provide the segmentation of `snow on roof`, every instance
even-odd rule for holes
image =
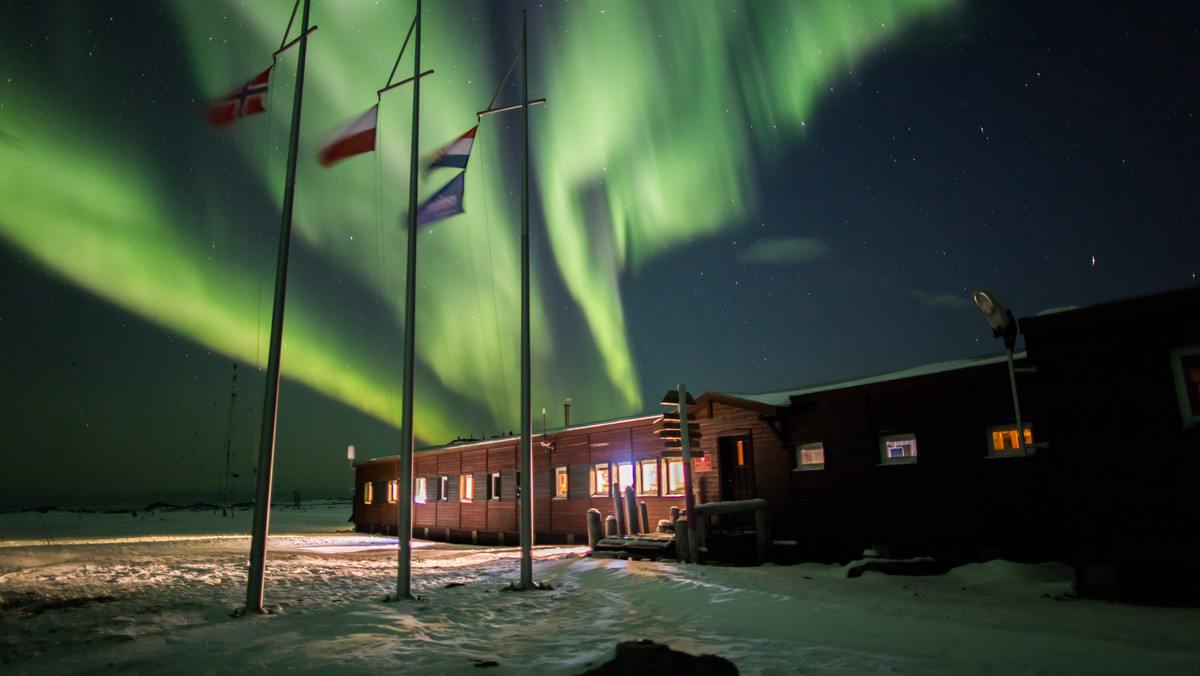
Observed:
[[[1035,316],[1043,316],[1057,314],[1072,311],[1079,309],[1079,306],[1072,305],[1068,306],[1058,307],[1045,309],[1037,313]]]
[[[925,365],[903,370],[839,381],[832,381],[784,391],[753,394],[721,393],[726,396],[776,406],[786,406],[790,404],[791,397],[839,389],[844,389],[860,386],[976,367],[1005,362],[1008,356],[1003,354],[955,360]],[[1013,353],[1014,360],[1026,357],[1026,352],[1022,351]]]

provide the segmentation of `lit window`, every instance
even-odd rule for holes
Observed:
[[[1171,354],[1173,371],[1183,425],[1188,428],[1200,422],[1200,347],[1194,346],[1173,350]]]
[[[419,477],[415,479],[414,502],[418,504],[427,504],[427,498],[426,477]]]
[[[665,466],[666,482],[666,495],[683,495],[685,492],[684,469],[684,464],[682,458],[665,458],[663,461]]]
[[[914,434],[909,433],[880,437],[881,458],[882,464],[896,464],[917,462],[917,441]]]
[[[609,490],[611,479],[610,467],[608,463],[595,464],[592,468],[592,488],[591,495],[596,496],[608,496]]]
[[[617,470],[616,478],[617,480],[617,487],[623,496],[626,487],[634,486],[635,482],[635,473],[633,463],[626,462],[616,464]]]
[[[438,501],[448,501],[448,476],[440,476],[438,479]]]
[[[736,443],[737,465],[740,467],[745,465],[744,446],[744,441],[739,439]]]
[[[659,461],[653,457],[650,460],[637,460],[637,495],[659,495]]]
[[[373,500],[373,483],[369,482],[365,482],[363,486],[363,504],[372,504]]]
[[[460,480],[459,493],[461,502],[473,502],[473,475],[466,474],[460,476]]]
[[[821,442],[813,442],[811,443],[799,444],[794,447],[794,461],[796,470],[812,470],[823,469],[825,461],[823,443]]]
[[[988,457],[1009,457],[1023,455],[1015,423],[1014,424],[995,426],[987,429]],[[1024,433],[1024,443],[1028,448],[1033,442],[1031,425],[1023,422]],[[1027,452],[1033,451],[1027,448]]]
[[[387,485],[387,503],[394,503],[398,502],[399,496],[399,491],[398,480],[390,480]]]
[[[568,488],[569,484],[568,473],[568,468],[564,466],[555,467],[555,489],[554,498],[564,498],[568,497]]]
[[[492,501],[500,500],[501,492],[501,475],[497,472],[489,475],[487,500]]]

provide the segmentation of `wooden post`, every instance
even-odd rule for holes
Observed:
[[[638,510],[634,488],[631,486],[627,486],[624,491],[625,495],[625,509],[627,516],[627,531],[629,535],[635,535],[642,532],[641,526],[639,522]]]
[[[685,519],[681,518],[674,523],[675,531],[676,559],[684,563],[691,562],[689,558],[691,549],[688,539],[688,530]]]
[[[678,383],[678,410],[680,425],[684,476],[685,492],[686,524],[689,531],[688,543],[689,549],[689,559],[693,562],[699,562],[698,545],[698,540],[696,536],[695,500],[694,495],[695,487],[692,475],[692,462],[690,448],[690,440],[688,418],[687,391],[684,383]]]
[[[626,523],[623,505],[619,489],[616,484],[610,483],[610,494],[613,498],[614,510],[614,514],[616,519],[617,529],[617,535],[625,535],[628,533]]]
[[[598,509],[592,508],[587,511],[587,521],[588,543],[590,548],[594,549],[602,536],[602,532],[601,515]]]
[[[756,536],[757,552],[757,562],[761,564],[767,560],[769,552],[770,537],[767,510],[763,505],[754,510]]]

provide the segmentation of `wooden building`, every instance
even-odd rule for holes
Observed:
[[[1123,598],[1200,603],[1200,574],[1190,556],[1200,525],[1200,502],[1195,495],[1200,473],[1200,286],[1042,315],[1020,320],[1031,360],[1038,370],[1035,382],[1044,402],[1038,432],[1050,446],[1042,456],[1042,479],[1047,487],[1042,513],[1052,528],[1056,556],[1084,567],[1111,568],[1113,583]]]
[[[900,372],[767,394],[703,393],[691,408],[703,435],[692,465],[698,503],[759,498],[767,500],[777,556],[791,560],[849,561],[871,547],[897,558],[931,554],[951,563],[992,558],[1070,561],[1084,570],[1109,568],[1123,594],[1161,598],[1164,584],[1185,598],[1200,588],[1179,557],[1200,529],[1200,510],[1191,490],[1200,469],[1200,287],[1020,319],[1027,350],[1013,355],[1023,431],[1018,431],[1007,355],[942,363]],[[656,415],[553,430],[534,438],[534,530],[537,543],[585,542],[587,509],[613,513],[608,484],[634,485],[653,525],[683,503],[681,456],[666,450],[655,433]],[[517,543],[517,438],[429,448],[416,454],[414,536],[461,542]],[[394,457],[355,464],[358,486],[353,518],[360,530],[395,533]]]
[[[635,486],[639,502],[646,502],[650,524],[669,517],[671,506],[683,506],[682,456],[666,450],[656,434],[655,415],[553,430],[533,437],[534,540],[539,543],[587,543],[586,513],[593,506],[610,515],[614,510],[609,488],[612,483]],[[417,451],[414,460],[414,536],[445,541],[490,544],[514,544],[518,542],[518,458],[519,438],[507,437],[493,440],[448,445]],[[397,516],[395,478],[398,472],[394,456],[356,464],[357,495],[354,506],[354,521],[360,531],[395,533]],[[702,465],[698,476],[698,492],[706,500],[717,500],[716,486]]]

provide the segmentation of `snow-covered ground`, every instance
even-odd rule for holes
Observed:
[[[1200,673],[1200,609],[1144,607],[1071,599],[1072,571],[1059,564],[1025,565],[999,561],[967,565],[935,577],[901,577],[872,572],[847,579],[847,567],[811,564],[746,568],[696,566],[584,557],[587,548],[535,547],[535,579],[551,583],[552,591],[502,592],[519,574],[519,550],[414,542],[413,589],[422,601],[382,602],[396,587],[395,539],[350,533],[345,502],[273,510],[264,602],[272,614],[231,617],[231,611],[245,604],[250,512],[222,518],[211,510],[158,510],[118,514],[35,512],[0,514],[0,654],[5,674],[74,674],[113,671],[190,674],[288,670],[309,673],[476,673],[577,674],[611,659],[616,642],[644,637],[694,654],[716,653],[732,661],[744,673]]]

